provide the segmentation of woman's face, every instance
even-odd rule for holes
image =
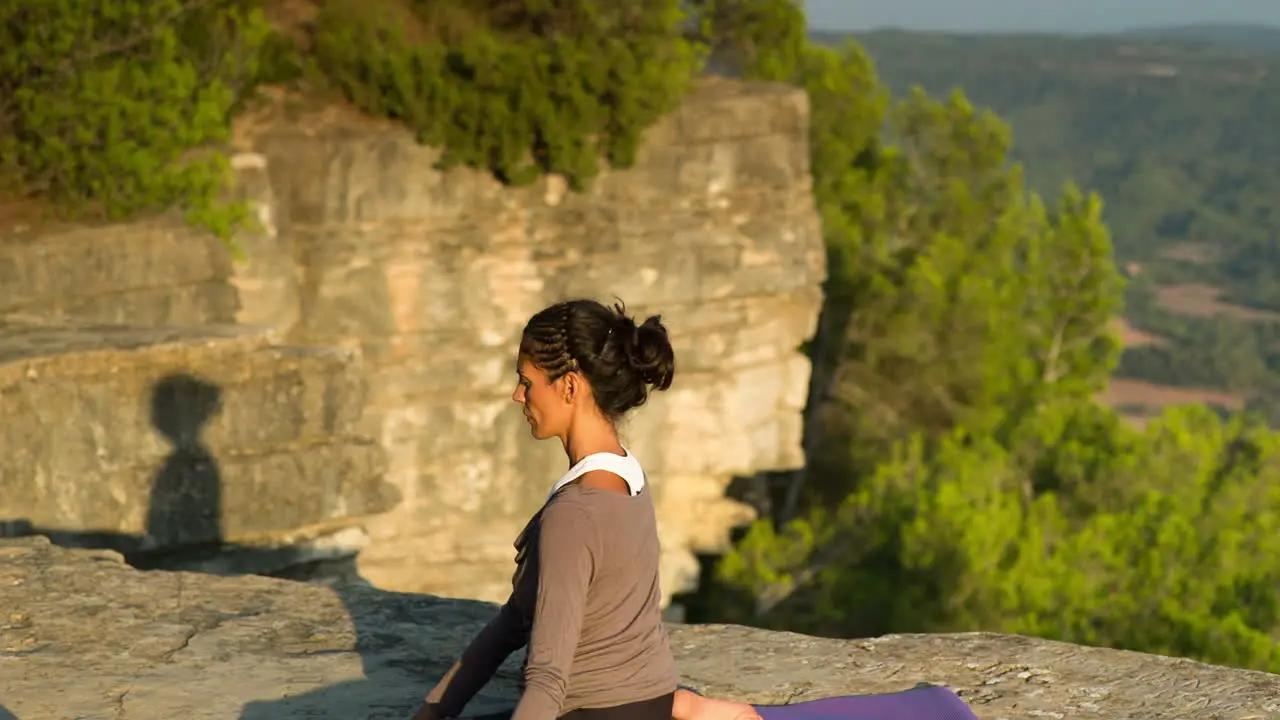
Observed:
[[[517,366],[518,382],[511,399],[523,406],[523,411],[534,439],[544,439],[566,436],[574,404],[566,396],[565,377],[553,382],[548,382],[547,374],[537,367],[526,357],[521,355]]]

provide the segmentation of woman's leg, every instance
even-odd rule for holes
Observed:
[[[746,703],[735,702],[702,696],[684,689],[677,689],[673,702],[672,717],[676,720],[761,720],[754,707]]]

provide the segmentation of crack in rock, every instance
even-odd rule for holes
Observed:
[[[162,662],[172,662],[176,655],[187,648],[192,640],[200,631],[195,626],[188,626],[179,645],[172,650],[164,654],[162,658]]]
[[[122,720],[127,717],[127,712],[125,706],[125,700],[130,693],[132,688],[127,688],[113,698],[113,703],[115,707],[114,716],[115,720]]]

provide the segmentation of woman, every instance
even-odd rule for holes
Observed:
[[[660,610],[659,551],[654,506],[642,467],[619,441],[615,423],[647,400],[650,390],[668,390],[674,376],[674,353],[659,317],[651,317],[638,326],[621,305],[610,308],[588,299],[555,304],[532,316],[523,331],[516,362],[518,381],[511,399],[521,405],[534,439],[559,439],[568,457],[569,469],[552,487],[549,498],[515,541],[517,566],[511,596],[429,694],[413,720],[439,720],[456,717],[510,654],[526,644],[525,685],[512,720],[667,720],[672,717],[677,677]]]

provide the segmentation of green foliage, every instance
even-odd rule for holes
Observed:
[[[319,68],[360,108],[372,114],[401,120],[413,129],[422,142],[444,148],[443,168],[460,164],[492,169],[504,181],[523,185],[545,172],[564,174],[576,188],[597,174],[601,155],[617,167],[633,162],[643,130],[678,103],[701,59],[700,47],[685,37],[682,27],[686,17],[678,0],[626,3],[609,0],[575,0],[571,2],[471,3],[450,10],[449,3],[408,3],[401,0],[330,0],[318,15],[314,51]]]
[[[601,160],[621,168],[633,163],[645,129],[676,106],[702,66],[710,45],[737,53],[753,76],[789,77],[804,39],[803,15],[788,0],[735,0],[624,2],[613,0],[325,0],[311,30],[270,31],[262,17],[277,0],[19,0],[0,9],[0,178],[6,195],[41,195],[67,214],[115,219],[181,206],[192,220],[226,235],[245,217],[243,205],[225,202],[226,159],[218,150],[227,138],[231,116],[243,107],[257,84],[303,82],[308,89],[335,90],[366,112],[406,123],[422,142],[442,148],[441,168],[464,165],[491,170],[503,181],[521,185],[544,173],[562,173],[579,190],[599,172]]]
[[[719,64],[747,78],[775,81],[793,81],[804,62],[807,48],[807,23],[802,9],[795,0],[693,0],[685,4],[699,21],[701,41],[713,55],[713,66]]]
[[[859,35],[886,82],[900,96],[916,84],[937,95],[962,86],[975,102],[992,109],[1008,120],[1018,137],[1011,154],[1027,166],[1029,185],[1041,191],[1054,190],[1069,178],[1107,198],[1106,218],[1120,259],[1141,265],[1143,277],[1163,284],[1204,283],[1223,288],[1225,301],[1256,308],[1280,309],[1280,244],[1280,215],[1273,211],[1280,181],[1272,163],[1259,161],[1280,154],[1280,135],[1272,129],[1280,110],[1280,55],[1241,51],[1247,45],[1274,50],[1275,30],[1250,33],[1235,27],[1189,27],[1146,32],[1126,37],[1064,38],[877,32]],[[1163,336],[1173,347],[1130,350],[1120,373],[1158,382],[1211,383],[1208,388],[1243,392],[1252,402],[1273,393],[1280,375],[1255,370],[1275,365],[1269,337],[1237,344],[1236,339],[1254,334],[1241,319],[1220,318],[1233,329],[1220,333],[1202,330],[1194,319],[1176,323],[1158,309],[1128,306],[1129,323]],[[1169,39],[1211,43],[1197,45]]]
[[[0,178],[10,192],[42,195],[67,216],[116,218],[178,206],[194,221],[226,236],[245,216],[241,207],[224,202],[223,193],[228,176],[225,158],[215,150],[227,138],[229,113],[256,73],[256,53],[267,32],[261,16],[228,0],[191,3],[178,0],[25,0],[0,6]]]
[[[961,36],[903,33],[870,33],[858,37],[874,58],[886,83],[901,95],[917,85],[936,95],[962,86],[974,101],[1003,115],[1017,131],[1016,158],[1027,164],[1031,185],[1044,193],[1070,179],[1102,193],[1109,201],[1107,220],[1114,233],[1118,253],[1123,259],[1150,262],[1171,245],[1191,241],[1216,245],[1226,260],[1276,236],[1277,217],[1270,209],[1277,182],[1269,164],[1257,162],[1280,149],[1271,119],[1276,115],[1279,56],[1110,37],[1061,39],[1019,36]]]
[[[1248,397],[1280,390],[1280,377],[1275,373],[1280,360],[1280,324],[1252,322],[1222,317],[1214,319],[1172,316],[1163,327],[1175,329],[1167,334],[1168,340],[1161,344],[1131,348],[1126,351],[1117,370],[1123,376],[1147,379],[1166,385],[1218,389]]]
[[[1142,433],[1122,425],[1111,411],[1087,403],[1048,407],[1023,432],[1040,438],[1013,452],[990,436],[955,432],[930,452],[919,435],[897,446],[894,457],[833,512],[815,513],[778,533],[760,522],[720,569],[722,579],[772,601],[738,611],[741,620],[825,635],[855,636],[898,631],[993,630],[1196,658],[1211,662],[1280,671],[1280,644],[1272,637],[1280,628],[1280,550],[1272,540],[1280,526],[1280,438],[1263,427],[1240,420],[1225,422],[1205,409],[1171,411]]]
[[[824,411],[846,351],[843,340],[860,295],[860,261],[858,251],[878,229],[876,172],[881,160],[880,131],[884,122],[887,98],[866,55],[852,45],[839,52],[814,47],[805,51],[799,75],[810,101],[810,159],[814,197],[822,222],[826,250],[828,278],[824,284],[824,303],[815,337],[808,350],[812,363],[811,389],[806,415],[806,441],[810,466],[821,465],[825,450],[836,447],[838,469],[831,477],[848,478],[845,450],[853,448],[839,422],[845,417],[829,418]],[[792,487],[792,504],[798,501],[799,485]]]
[[[1280,437],[1245,416],[1227,419],[1201,406],[1171,411],[1139,431],[1093,400],[1117,364],[1121,347],[1111,328],[1126,296],[1099,199],[1068,182],[1057,200],[1047,204],[1026,189],[1021,167],[1008,162],[1015,146],[1003,121],[976,109],[958,91],[940,102],[918,90],[891,104],[862,50],[809,48],[802,53],[796,79],[810,91],[814,185],[828,246],[829,276],[818,335],[809,350],[815,362],[806,433],[808,463],[804,510],[788,522],[760,519],[719,563],[709,603],[715,619],[831,636],[867,636],[890,632],[990,630],[1177,655],[1254,668],[1280,670],[1280,551],[1271,540],[1280,524]],[[1152,275],[1143,273],[1126,294],[1142,316],[1180,323],[1157,308]],[[1272,338],[1220,324],[1215,343],[1235,342],[1248,355]],[[1225,356],[1202,364],[1217,375],[1246,365]],[[1189,329],[1185,333],[1210,332],[1208,321]]]
[[[1051,212],[1023,189],[1020,168],[1008,164],[1009,131],[997,118],[977,111],[958,93],[941,103],[919,93],[883,111],[883,93],[862,54],[848,50],[841,60],[829,50],[814,49],[806,69],[813,113],[813,166],[815,189],[823,216],[829,259],[827,300],[814,349],[815,381],[821,388],[810,401],[811,431],[822,436],[811,444],[810,471],[837,498],[878,461],[891,443],[917,430],[936,438],[959,426],[991,428],[1009,425],[1044,402],[1065,398],[1085,398],[1100,389],[1118,357],[1119,345],[1107,325],[1120,306],[1122,283],[1113,262],[1099,200],[1069,187]]]

